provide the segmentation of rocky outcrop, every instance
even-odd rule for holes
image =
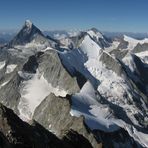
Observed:
[[[122,66],[121,65],[118,61],[118,60],[114,58],[109,54],[107,52],[103,52],[100,58],[100,60],[104,65],[105,63],[106,68],[113,71],[118,75],[119,75],[120,77],[123,72]]]
[[[7,76],[5,76],[4,80],[7,82],[4,82],[3,85],[0,90],[0,101],[5,105],[8,107],[9,107],[15,111],[16,113],[17,111],[17,105],[19,102],[20,95],[19,90],[19,85],[21,81],[21,79],[18,74],[17,71],[14,71],[13,73]],[[4,83],[5,83],[7,84],[4,85]]]
[[[67,96],[66,98],[58,97],[57,97],[53,94],[50,94],[36,109],[33,118],[42,125],[48,130],[53,132],[54,133],[60,138],[62,139],[65,135],[65,132],[68,131],[73,130],[82,135],[91,143],[94,148],[97,148],[101,146],[96,140],[94,136],[87,127],[84,122],[83,117],[74,117],[70,115],[70,106],[71,108],[70,101],[70,96]]]
[[[63,66],[59,57],[57,51],[53,50],[49,50],[42,55],[40,57],[38,60],[38,64],[39,64],[38,68],[39,72],[44,74],[45,79],[54,87],[58,87],[60,89],[67,91],[68,94],[70,94],[78,92],[80,89],[80,87],[77,78],[70,75]]]
[[[140,44],[139,42],[137,45],[133,50],[134,53],[145,52],[143,51],[148,51],[148,43]]]
[[[128,52],[128,50],[123,50],[115,49],[111,51],[110,54],[115,56],[117,59],[121,59],[125,57]]]
[[[92,146],[89,142],[84,136],[73,130],[67,131],[63,137],[62,139],[57,138],[55,135],[48,131],[35,121],[29,124],[25,122],[24,122],[18,117],[14,113],[11,109],[9,109],[1,104],[0,105],[0,147],[3,148],[49,148],[85,148],[92,148]]]
[[[122,39],[121,38],[120,43],[117,48],[119,50],[121,50],[124,49],[122,50],[127,49],[129,43],[126,41]]]

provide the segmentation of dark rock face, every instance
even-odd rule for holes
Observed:
[[[21,30],[20,31],[9,44],[9,46],[19,45],[23,45],[24,44],[32,41],[35,35],[37,35],[44,36],[40,30],[30,22],[30,23],[28,26],[26,21],[25,24]]]
[[[0,104],[0,147],[3,148],[78,148],[76,147],[84,148],[82,147],[91,148],[93,147],[91,145],[85,137],[72,130],[66,133],[63,139],[59,139],[54,135],[45,129],[39,124],[37,122],[33,121],[32,125],[28,125],[30,124],[24,122],[15,115],[12,110],[11,110]]]
[[[137,71],[137,75],[139,75],[139,77],[146,83],[144,84],[148,84],[148,76],[147,78],[148,74],[148,68],[147,64],[143,63],[140,59],[140,57],[139,59],[136,55],[132,55],[133,57],[133,59],[135,63],[137,69],[136,73]]]
[[[68,96],[65,98],[57,97],[53,94],[50,94],[36,109],[33,118],[42,125],[48,130],[51,131],[56,134],[59,138],[63,138],[65,134],[66,131],[70,131],[71,129],[82,135],[91,143],[94,148],[100,147],[100,146],[94,137],[89,130],[85,125],[83,119],[83,117],[79,117],[79,118],[71,116],[70,113],[70,96]]]
[[[27,62],[27,63],[24,64],[23,69],[23,70],[27,72],[36,73],[36,70],[38,66],[37,60],[36,56],[30,56]]]
[[[29,43],[33,41],[38,43],[43,44],[47,43],[53,47],[57,45],[57,41],[56,43],[53,39],[46,38],[43,34],[33,23],[28,20],[27,20],[22,28],[18,34],[9,42],[8,47],[14,47],[16,45],[26,45],[24,44]]]
[[[43,36],[42,32],[34,25],[29,21],[26,21],[23,27],[20,31],[14,38],[10,43],[10,45],[22,45],[31,41],[32,41],[33,37],[35,34],[39,34],[39,35]]]
[[[62,141],[68,145],[69,148],[71,145],[75,148],[85,148],[83,147],[88,148],[94,148],[92,146],[87,139],[85,139],[83,135],[78,134],[76,131],[71,130],[69,131],[68,131],[64,137],[63,136]]]
[[[112,133],[106,133],[102,131],[94,130],[94,134],[97,135],[95,136],[100,138],[99,140],[101,139],[102,144],[104,148],[110,148],[108,147],[119,148],[117,147],[127,148],[125,147],[134,148],[138,147],[140,148],[141,146],[133,140],[125,130],[121,129],[117,131]]]
[[[139,82],[136,82],[133,78],[130,78],[134,80],[132,81],[135,81],[135,83],[137,86],[141,91],[142,92],[147,96],[148,94],[147,90],[148,82],[148,76],[147,78],[148,72],[148,68],[147,64],[143,63],[140,58],[133,54],[132,56],[133,60],[134,63],[136,67],[133,73],[132,74],[139,79]]]

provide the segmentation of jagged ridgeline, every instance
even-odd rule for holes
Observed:
[[[64,35],[52,37],[44,35],[41,30],[36,27],[31,21],[27,20],[20,31],[17,34],[9,43],[0,49],[0,140],[0,147],[7,148],[43,148],[47,147],[56,148],[97,148],[122,147],[127,148],[144,147],[148,147],[148,129],[148,76],[148,39],[138,40],[124,35],[120,38],[110,39],[104,36],[101,32],[94,28],[83,32],[79,32],[64,36]]]

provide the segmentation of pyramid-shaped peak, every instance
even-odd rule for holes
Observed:
[[[25,22],[25,26],[29,28],[31,28],[33,24],[30,20],[26,20]]]

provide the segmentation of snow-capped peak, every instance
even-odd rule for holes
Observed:
[[[27,20],[25,21],[25,25],[27,28],[31,28],[33,23],[29,20]]]
[[[103,38],[102,32],[101,34],[97,29],[93,28],[87,31],[87,32],[93,39],[94,37],[98,40],[99,38]]]

